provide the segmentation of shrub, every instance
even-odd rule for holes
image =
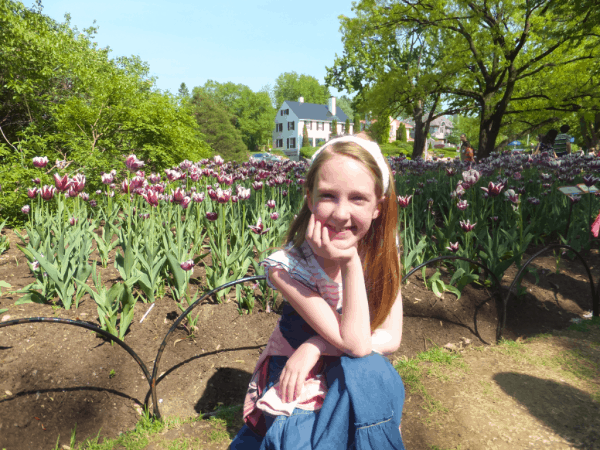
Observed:
[[[300,156],[309,159],[311,158],[319,147],[314,147],[309,146],[305,147],[300,148]]]

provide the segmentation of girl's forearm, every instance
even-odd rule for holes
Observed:
[[[355,356],[365,356],[371,353],[372,349],[371,339],[370,316],[362,266],[360,259],[357,254],[357,256],[341,267],[343,284],[343,312],[340,327],[340,333],[348,352]]]

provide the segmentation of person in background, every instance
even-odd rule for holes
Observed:
[[[533,154],[539,154],[543,152],[553,152],[553,146],[558,133],[557,129],[551,129],[546,135],[542,137],[536,149]]]
[[[555,157],[561,157],[567,154],[571,154],[571,137],[568,133],[570,126],[565,124],[560,129],[560,134],[557,135],[554,141],[553,149]]]
[[[460,149],[460,160],[466,162],[474,162],[474,150],[472,147],[465,134],[461,134],[460,138],[461,142]]]

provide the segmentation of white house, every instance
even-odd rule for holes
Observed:
[[[302,145],[304,124],[306,124],[309,141],[311,146],[320,146],[330,139],[332,132],[332,121],[337,119],[337,135],[353,134],[353,123],[350,124],[350,130],[345,130],[345,122],[348,117],[341,108],[336,108],[336,97],[329,97],[328,105],[322,105],[310,103],[305,103],[302,96],[298,101],[284,101],[275,118],[275,128],[273,132],[273,148],[280,149],[289,157],[293,159],[299,159],[299,151]]]

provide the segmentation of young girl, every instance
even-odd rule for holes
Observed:
[[[360,137],[344,136],[330,141],[314,154],[305,182],[306,195],[303,207],[290,227],[284,248],[260,262],[266,269],[268,284],[282,293],[284,300],[283,313],[256,366],[245,401],[243,415],[245,424],[231,444],[231,449],[404,449],[399,430],[404,394],[402,381],[387,359],[381,356],[396,351],[400,345],[402,329],[402,302],[400,292],[400,271],[397,241],[397,203],[392,174],[377,144]]]

